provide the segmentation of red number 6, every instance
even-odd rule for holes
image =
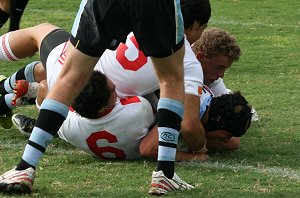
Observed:
[[[126,154],[122,150],[109,146],[104,147],[100,147],[97,145],[97,141],[103,139],[107,140],[110,143],[118,142],[117,137],[114,135],[106,131],[98,131],[100,132],[95,132],[90,135],[87,139],[86,141],[90,149],[94,154],[100,158],[106,158],[102,155],[105,153],[111,153],[115,154],[116,158],[121,159],[122,159],[126,158]]]

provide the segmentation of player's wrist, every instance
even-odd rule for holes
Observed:
[[[203,154],[207,152],[208,150],[206,146],[207,142],[206,138],[204,144],[204,145],[201,149],[196,151],[192,151],[193,154],[198,154],[203,153]]]

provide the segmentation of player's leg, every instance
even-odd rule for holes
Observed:
[[[23,172],[29,170],[33,169],[34,170],[48,145],[52,140],[56,132],[64,120],[68,112],[68,106],[64,105],[60,105],[61,103],[57,102],[52,99],[49,99],[44,101],[41,107],[40,112],[40,117],[49,116],[52,118],[36,122],[36,127],[34,128],[27,144],[21,160],[15,169],[16,172]],[[62,53],[57,53],[56,49],[64,50],[60,46],[66,46],[65,43],[70,38],[70,34],[60,29],[55,29],[48,34],[47,34],[41,43],[40,52],[41,56],[40,57],[42,62],[45,62],[49,59],[51,59],[52,55],[59,54],[58,56]],[[6,180],[0,181],[0,190],[7,191],[9,187],[12,193],[23,193],[31,190],[33,183],[34,178],[31,178],[30,182],[23,186],[19,187],[19,185],[16,181]],[[52,77],[56,80],[56,75],[54,78],[52,74],[48,78]],[[46,65],[48,72],[49,66],[51,70],[51,66]],[[43,107],[44,104],[47,108],[47,109]],[[17,178],[22,181],[21,177]],[[66,76],[69,80],[70,76]],[[71,54],[73,52],[67,51]],[[64,68],[63,66],[58,68]],[[59,57],[54,57],[57,59]],[[61,61],[56,61],[59,63]],[[81,74],[83,72],[78,72]],[[66,86],[61,86],[64,88]],[[50,121],[52,123],[47,123]],[[77,55],[74,57],[78,57]],[[51,65],[50,63],[47,64]]]
[[[28,143],[25,149],[22,159],[18,165],[17,164],[16,170],[22,170],[26,169],[30,167],[35,168],[38,162],[49,142],[53,139],[54,133],[51,127],[58,127],[62,120],[64,120],[64,114],[59,111],[66,112],[62,110],[60,106],[59,107],[55,106],[56,102],[53,106],[52,100],[47,100],[50,109],[52,108],[59,112],[57,117],[56,112],[53,112],[43,109],[43,106],[40,109],[40,115],[44,116],[44,114],[53,116],[53,123],[45,126],[44,123],[37,122],[37,127],[33,131]],[[43,63],[46,64],[47,72],[49,72],[48,79],[56,79],[59,74],[61,68],[66,68],[64,67],[60,67],[62,65],[53,65],[56,63],[48,63],[47,60],[58,59],[57,55],[60,56],[62,52],[60,51],[66,46],[66,42],[69,38],[70,34],[60,29],[54,29],[49,33],[45,36],[41,43],[40,52],[40,58]],[[59,70],[51,70],[56,66],[60,68]],[[42,138],[37,138],[38,134],[42,136]],[[44,101],[43,104],[46,102],[47,107],[47,101]],[[60,89],[61,92],[65,89]],[[50,131],[49,133],[44,131]]]
[[[36,122],[36,119],[20,114],[14,114],[12,117],[12,121],[16,128],[23,134],[29,137],[30,137],[31,134]],[[36,105],[37,109],[40,109],[40,106],[42,102],[46,97],[48,93],[48,89],[47,82],[48,81],[44,80],[39,83],[36,101]]]
[[[49,142],[53,139],[53,135],[50,133],[44,133],[45,127],[41,127],[41,129],[36,131],[38,133],[42,133],[41,138],[37,138],[38,135],[34,134],[31,136],[23,154],[22,159],[14,170],[15,170],[15,174],[20,175],[15,177],[14,180],[8,179],[10,175],[4,174],[7,178],[0,177],[0,191],[10,191],[13,193],[19,193],[30,192],[33,184],[34,176],[27,174],[29,170],[34,173],[35,167],[39,159],[43,154],[43,152],[47,146]],[[60,46],[68,40],[70,35],[66,32],[60,29],[55,29],[43,37],[46,37],[42,41],[38,41],[42,44],[40,48],[41,55],[40,57],[42,61],[50,58],[50,52],[56,49],[57,46]],[[30,182],[25,183],[25,185],[20,186],[20,183],[23,183],[24,178],[20,176],[23,174],[31,178],[28,178]],[[57,119],[53,119],[53,123],[49,125],[55,125],[57,128],[56,123]],[[14,174],[14,172],[12,171],[9,173]],[[34,154],[27,154],[31,152]],[[52,131],[51,129],[48,131]]]
[[[53,30],[58,28],[50,24],[42,24],[33,27],[20,30],[9,33],[2,36],[0,38],[3,42],[0,42],[0,60],[9,61],[15,61],[21,58],[33,55],[39,48],[43,39]],[[2,113],[11,111],[10,110],[16,106],[11,104],[14,96],[13,91],[15,87],[15,82],[18,80],[24,79],[30,82],[38,82],[46,78],[44,67],[40,63],[34,62],[22,68],[18,71],[8,78],[0,82],[0,94],[2,95],[0,101],[0,105]]]
[[[180,0],[168,1],[152,1],[142,2],[148,5],[144,15],[151,15],[151,11],[155,11],[155,15],[150,19],[146,17],[142,17],[143,24],[139,24],[140,29],[134,32],[140,47],[146,55],[150,55],[154,65],[160,86],[160,98],[158,104],[158,128],[159,138],[158,155],[157,170],[153,172],[149,193],[157,195],[165,194],[176,189],[190,189],[193,187],[180,179],[179,183],[174,182],[174,177],[178,178],[174,171],[174,167],[176,155],[176,150],[184,109],[183,100],[184,102],[183,63],[183,57],[185,52],[183,35],[184,35],[183,19],[180,9]],[[167,185],[164,183],[169,183],[172,188]],[[155,26],[150,24],[156,24]]]
[[[25,80],[29,82],[39,82],[44,79],[46,78],[46,74],[44,68],[40,62],[39,61],[35,61],[31,63],[30,63],[24,67],[23,67],[16,72],[12,75],[4,80],[3,79],[0,83],[0,94],[3,95],[11,93],[13,93],[15,86],[16,81],[21,80]]]
[[[65,119],[68,113],[68,107],[73,99],[78,95],[90,76],[97,61],[98,61],[98,57],[93,57],[86,55],[75,48],[76,44],[74,46],[70,43],[67,49],[67,55],[61,71],[53,87],[49,87],[50,92],[48,93],[47,97],[42,103],[36,125],[33,130],[28,143],[25,148],[22,158],[19,164],[17,165],[16,170],[24,170],[30,168],[30,167],[35,168],[43,155],[49,143],[50,143]],[[56,42],[51,36],[47,36],[42,43],[41,50],[41,61],[48,59],[43,57],[42,58],[43,46],[51,46]],[[57,34],[52,35],[57,37]]]
[[[10,24],[9,31],[14,31],[19,29],[20,21],[26,6],[29,0],[10,0]]]
[[[32,62],[19,70],[9,77],[4,80],[3,79],[0,83],[0,114],[5,114],[9,112],[14,108],[17,106],[23,106],[21,105],[31,104],[30,99],[36,97],[36,87],[34,82],[36,82],[34,74],[39,75],[40,75],[39,78],[45,77],[45,72],[43,69],[43,67],[40,62]],[[29,83],[27,84],[22,88],[27,92],[21,93],[22,89],[16,92],[15,88],[17,83],[22,83],[23,81],[20,80],[25,80],[24,82],[30,82],[30,86],[29,87]],[[37,68],[37,72],[34,72],[35,68]]]
[[[22,29],[2,35],[0,38],[1,42],[0,43],[0,60],[5,61],[15,61],[26,57],[31,56],[38,51],[42,41],[45,37],[47,35],[53,30],[59,28],[55,26],[50,24],[44,23],[46,24],[42,24],[28,28]]]
[[[183,83],[183,65],[184,45],[183,47],[172,55],[165,58],[152,58],[153,63],[157,74],[160,85],[160,99],[158,105],[158,128],[159,136],[158,163],[157,170],[162,170],[168,178],[172,178],[174,173],[174,165],[176,153],[176,149],[180,128],[180,126],[184,110],[183,107],[184,90]],[[171,137],[173,137],[169,139],[165,137],[166,135]]]

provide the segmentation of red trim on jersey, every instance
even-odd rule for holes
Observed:
[[[132,96],[134,97],[130,97],[125,99],[121,99],[120,101],[123,106],[128,104],[141,102],[139,98],[136,96]]]
[[[211,90],[208,86],[204,85],[203,89],[204,87],[204,91],[205,90],[208,92],[212,95],[213,95],[213,92]]]
[[[69,111],[74,112],[75,111],[71,105],[69,108]]]
[[[198,86],[198,95],[200,96],[202,94],[203,88],[204,87]]]
[[[62,52],[59,58],[58,62],[62,65],[64,64],[66,56],[66,49],[68,45],[68,42],[66,42],[62,50]]]

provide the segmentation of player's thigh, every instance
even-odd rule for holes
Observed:
[[[140,48],[146,55],[159,58],[170,56],[181,48],[183,44],[184,31],[183,20],[181,11],[180,6],[180,0],[146,0],[142,1],[136,0],[135,1],[137,5],[131,14],[140,15],[138,20],[133,21],[133,31],[139,44]],[[131,16],[131,20],[136,18]],[[141,9],[144,12],[140,12]]]
[[[42,42],[41,40],[40,49],[40,58],[42,63],[46,68],[46,64],[50,53],[54,54],[57,54],[58,55],[54,57],[56,60],[61,53],[62,51],[63,50],[57,47],[68,41],[70,34],[67,32],[61,29],[53,29],[52,31],[48,32],[48,34],[44,36]],[[55,50],[58,51],[55,53],[54,49]]]

